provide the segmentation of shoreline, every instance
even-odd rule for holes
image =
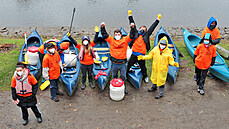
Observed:
[[[65,26],[59,26],[55,27],[0,27],[0,37],[11,38],[20,38],[24,36],[24,32],[28,32],[26,33],[29,34],[36,28],[38,32],[41,37],[47,39],[55,37],[57,38],[61,38],[69,29],[69,27]],[[187,30],[196,35],[200,36],[204,28],[205,27],[165,27],[166,32],[173,38],[178,39],[183,39],[183,28],[187,29]],[[92,28],[85,30],[82,28],[81,28],[77,30],[73,27],[72,29],[72,33],[71,33],[74,38],[81,38],[83,35],[87,35],[91,37],[94,37],[95,31],[94,33],[94,28]],[[219,28],[222,39],[229,39],[229,27],[217,27]],[[155,38],[156,34],[158,31],[160,27],[161,26],[157,26],[157,28],[156,28],[151,36],[151,38]],[[117,28],[109,28],[108,27],[107,32],[112,35],[114,30]],[[123,28],[128,32],[129,32],[129,28]]]

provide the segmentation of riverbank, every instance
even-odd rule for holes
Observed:
[[[166,84],[165,93],[164,97],[158,100],[154,99],[156,92],[150,93],[146,90],[152,86],[151,82],[146,84],[142,81],[142,86],[140,90],[137,90],[127,82],[127,87],[129,94],[125,96],[125,99],[119,102],[115,102],[110,99],[108,93],[108,86],[104,91],[100,91],[98,87],[96,89],[92,89],[87,85],[86,89],[82,91],[78,86],[76,91],[72,97],[69,97],[65,91],[64,87],[60,84],[60,90],[66,94],[62,97],[59,97],[60,102],[56,103],[51,100],[49,89],[42,91],[39,88],[37,95],[38,101],[38,105],[43,117],[43,121],[41,124],[37,123],[36,119],[31,110],[29,110],[29,122],[26,128],[36,128],[40,129],[47,128],[95,128],[99,129],[108,128],[120,129],[121,128],[191,128],[214,128],[227,129],[229,125],[228,108],[229,110],[229,83],[223,82],[216,78],[212,79],[207,77],[205,85],[205,95],[201,96],[197,91],[195,82],[193,78],[194,69],[194,65],[191,57],[187,51],[184,42],[179,40],[174,40],[177,47],[185,57],[180,57],[180,66],[175,85]],[[0,69],[0,120],[1,118],[0,124],[2,128],[23,128],[20,110],[12,101],[10,87],[11,78],[13,74],[18,57],[19,52],[24,40],[23,38],[18,39],[12,38],[0,38],[0,45],[4,43],[16,44],[16,47],[10,50],[0,53],[0,58],[1,62]],[[151,75],[151,68],[152,60],[147,60],[146,63],[148,75]],[[229,45],[229,40],[222,40],[221,44]],[[151,45],[154,43],[151,39]],[[41,81],[39,81],[39,85],[41,85]]]
[[[0,37],[4,37],[8,38],[11,37],[15,38],[19,38],[24,36],[24,32],[26,32],[29,34],[36,28],[41,37],[47,39],[55,37],[60,38],[67,32],[69,31],[69,27],[62,26],[60,27],[37,27],[39,28],[33,27],[0,27]],[[173,38],[178,39],[183,39],[183,27],[170,27],[165,27],[165,29],[169,35]],[[87,35],[91,37],[93,37],[95,33],[93,28],[87,29],[89,30],[85,30],[82,28],[77,30],[73,28],[72,35],[75,38],[82,38],[83,35]],[[198,27],[184,27],[186,29],[192,33],[196,35],[200,36],[204,28]],[[229,27],[220,27],[219,29],[222,37],[222,39],[229,39]],[[112,35],[114,30],[117,28],[107,28],[107,32]],[[154,38],[156,35],[156,33],[160,27],[157,27],[153,34],[152,33],[151,38]],[[129,28],[123,28],[128,32],[129,32]]]

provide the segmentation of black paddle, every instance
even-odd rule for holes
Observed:
[[[71,21],[69,33],[71,33],[71,30],[74,17],[75,11],[75,6],[73,10],[72,20]]]
[[[176,46],[175,47],[177,50],[179,54],[179,56],[184,57],[183,55]]]

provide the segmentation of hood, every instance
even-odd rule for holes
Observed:
[[[165,36],[159,40],[158,46],[158,48],[162,40],[165,40],[167,44],[166,48],[164,50],[168,48],[168,40],[166,36]]]
[[[217,22],[215,18],[213,17],[211,17],[208,22],[207,26],[210,30],[210,25],[213,24],[211,23],[215,21],[216,22],[216,26],[217,26]]]

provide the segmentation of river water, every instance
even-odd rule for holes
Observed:
[[[209,18],[213,16],[217,19],[219,27],[229,26],[229,0],[0,0],[0,26],[21,27],[43,27],[66,26],[70,26],[71,17],[73,8],[76,7],[76,11],[73,26],[79,29],[86,29],[94,27],[95,25],[99,25],[102,21],[106,22],[107,27],[120,27],[122,26],[127,27],[128,25],[127,12],[130,8],[132,10],[135,21],[138,26],[143,25],[149,26],[156,18],[158,13],[162,13],[161,25],[168,27],[202,27],[206,26]]]

